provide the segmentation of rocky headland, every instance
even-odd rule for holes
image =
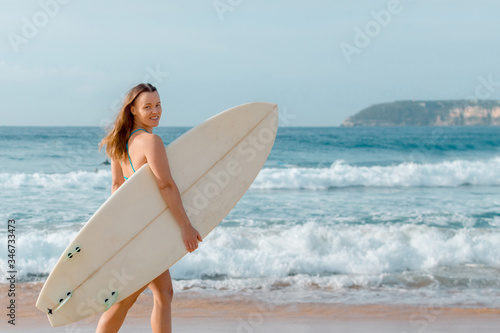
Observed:
[[[500,126],[500,101],[496,100],[444,100],[442,101],[400,101],[389,103],[376,104],[362,110],[355,115],[348,118],[342,123],[341,127],[374,126]]]

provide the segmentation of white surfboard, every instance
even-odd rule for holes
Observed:
[[[46,281],[35,306],[47,314],[52,327],[59,326],[78,321],[106,309],[137,291],[162,273],[185,255],[187,251],[183,243],[179,227],[162,197],[151,169],[145,164],[108,198],[89,220],[64,252]],[[203,239],[226,216],[248,189],[267,159],[275,139],[278,123],[277,105],[263,101],[241,105],[224,111],[185,133],[166,148],[172,175],[179,189],[188,217]]]

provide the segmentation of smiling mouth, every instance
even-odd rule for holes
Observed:
[[[160,118],[158,117],[151,117],[150,119],[154,120],[158,120]]]

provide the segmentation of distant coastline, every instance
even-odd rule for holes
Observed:
[[[380,126],[500,126],[500,100],[443,100],[441,101],[400,101],[373,105],[344,120],[341,127]]]

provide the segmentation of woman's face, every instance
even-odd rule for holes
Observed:
[[[139,126],[144,127],[150,127],[150,128],[158,126],[162,112],[161,104],[159,95],[157,91],[153,92],[143,92],[136,97],[134,104],[131,108],[131,111],[134,116],[134,121],[138,123]]]

